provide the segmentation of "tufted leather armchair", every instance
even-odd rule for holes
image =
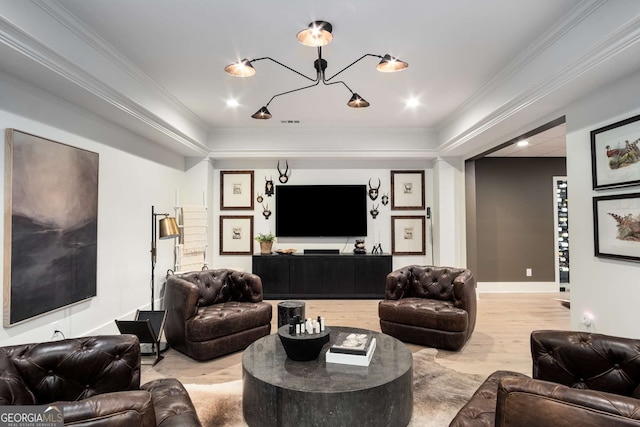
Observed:
[[[226,269],[216,269],[167,276],[165,302],[167,317],[165,325],[165,333],[167,341],[172,347],[197,360],[202,361],[211,359],[243,349],[256,340],[269,334],[271,330],[272,306],[263,301],[262,281],[258,275]]]
[[[640,340],[616,337],[595,333],[564,331],[533,331],[530,338],[533,366],[533,379],[523,374],[507,371],[498,371],[492,374],[458,413],[449,427],[472,426],[519,426],[523,427],[546,426],[563,427],[640,426]]]
[[[426,346],[456,351],[463,347],[471,335],[475,327],[477,306],[474,277],[469,270],[461,268],[411,265],[389,273],[386,280],[385,299],[378,304],[381,331],[400,340]]]
[[[0,347],[0,405],[40,405],[51,404],[63,411],[65,425],[85,426],[201,426],[189,395],[179,381],[172,378],[155,380],[140,386],[140,368],[141,358],[139,340],[135,335],[113,335],[68,339],[60,341]]]

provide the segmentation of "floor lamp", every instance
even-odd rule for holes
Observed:
[[[162,349],[161,338],[166,317],[166,310],[154,310],[155,279],[154,275],[156,260],[157,250],[156,246],[157,238],[164,239],[174,238],[179,236],[179,230],[175,218],[171,217],[165,213],[159,214],[155,213],[155,209],[153,205],[151,208],[152,228],[151,251],[151,310],[137,310],[135,320],[115,320],[117,326],[121,333],[126,334],[133,334],[137,336],[139,340],[141,348],[141,354],[145,356],[155,355],[155,359],[152,361],[153,365],[159,362],[163,357],[159,354],[168,348],[167,342]],[[157,219],[159,216],[163,217],[159,222],[159,231]]]
[[[151,208],[152,228],[151,233],[152,233],[151,246],[151,311],[154,311],[155,278],[154,274],[156,262],[157,250],[157,238],[164,240],[174,238],[179,236],[179,229],[174,217],[170,217],[168,213],[160,213],[162,214],[155,213],[155,209],[153,205]],[[157,219],[158,216],[163,217],[158,224]]]

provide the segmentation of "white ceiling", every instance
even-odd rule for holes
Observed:
[[[384,0],[326,0],[322,1],[156,0],[58,0],[62,5],[211,127],[255,127],[296,126],[319,127],[435,127],[479,90],[521,52],[576,5],[579,0],[406,0],[399,2]],[[399,73],[380,73],[375,70],[378,60],[367,57],[339,76],[348,85],[372,104],[368,109],[351,109],[345,105],[351,94],[342,85],[320,86],[276,98],[269,107],[273,117],[268,124],[249,118],[275,94],[307,85],[309,81],[269,61],[255,62],[256,75],[248,80],[225,75],[223,67],[241,58],[270,57],[315,79],[314,62],[317,50],[298,44],[295,35],[313,20],[325,20],[333,25],[334,40],[323,49],[323,56],[328,62],[327,76],[333,74],[365,54],[394,55],[411,64],[407,70]],[[413,110],[407,109],[404,102],[415,97],[421,105]],[[234,109],[225,105],[228,98],[236,99],[241,105]],[[280,123],[294,120],[300,124]]]
[[[350,150],[345,159],[371,152],[380,159],[398,147],[408,159],[417,152],[424,157],[474,155],[491,145],[495,146],[542,124],[533,122],[556,113],[549,120],[562,116],[561,107],[613,80],[640,68],[636,7],[631,0],[378,0],[271,1],[243,0],[5,0],[0,3],[0,70],[81,106],[178,153],[189,156],[213,153],[241,159],[247,151],[230,152],[247,141],[255,143],[244,150],[265,150],[255,135],[268,136],[270,152],[264,154],[277,158],[309,134],[327,133],[333,140],[316,138],[317,156],[333,156],[333,151]],[[409,69],[398,73],[380,73],[375,70],[378,60],[367,56],[337,77],[372,104],[368,109],[351,109],[345,105],[351,94],[343,85],[319,86],[278,97],[270,105],[272,120],[255,120],[250,117],[274,95],[310,84],[308,80],[268,60],[254,62],[256,76],[244,80],[226,75],[223,67],[241,58],[270,57],[314,79],[317,50],[298,44],[295,34],[316,19],[332,23],[334,40],[321,51],[328,64],[328,78],[365,54],[394,55],[409,63]],[[562,136],[547,133],[530,138],[530,149],[536,146],[536,155],[560,155],[547,147]],[[588,25],[590,19],[599,19],[611,10],[615,17],[611,26],[589,39],[598,27]],[[417,99],[418,107],[407,108],[406,100]],[[225,101],[236,99],[240,106],[231,109]],[[620,12],[632,9],[628,23]],[[500,98],[503,89],[516,95]],[[380,130],[377,141],[370,138],[374,130]],[[361,129],[369,133],[355,139]],[[512,149],[503,155],[520,155]],[[278,149],[279,140],[289,141]],[[614,29],[624,22],[621,32]]]
[[[566,123],[556,126],[526,138],[520,139],[528,143],[520,147],[516,141],[510,145],[487,155],[489,157],[566,157]]]

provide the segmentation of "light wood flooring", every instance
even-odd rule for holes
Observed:
[[[441,365],[463,372],[487,375],[497,370],[511,370],[531,375],[532,365],[529,344],[530,331],[541,329],[569,329],[570,310],[562,306],[555,298],[568,298],[566,293],[528,293],[506,294],[479,294],[477,324],[472,337],[461,351],[455,353],[439,349],[436,359]],[[154,366],[144,365],[142,369],[142,383],[161,377],[175,377],[185,384],[210,384],[242,379],[241,360],[242,352],[238,352],[206,362],[198,362],[170,348],[164,354],[164,359]],[[380,331],[377,308],[379,300],[306,300],[306,317],[324,316],[328,325],[350,326]],[[272,334],[277,331],[277,300],[269,300],[273,307]],[[425,347],[407,344],[413,353]]]

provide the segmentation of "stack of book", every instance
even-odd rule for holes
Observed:
[[[340,332],[337,337],[335,342],[326,353],[326,362],[331,363],[348,364],[360,366],[367,366],[369,365],[376,347],[376,340],[371,333],[356,333]]]

